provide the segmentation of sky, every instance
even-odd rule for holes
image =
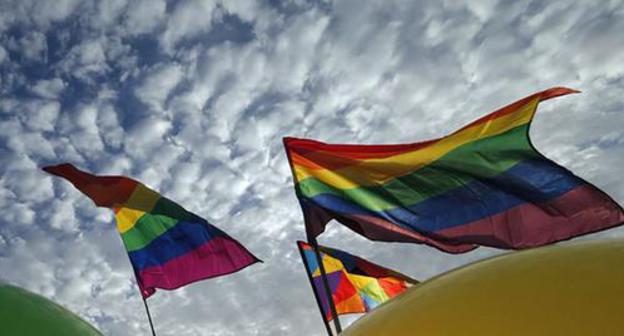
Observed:
[[[362,0],[176,1],[0,0],[0,280],[20,286],[59,302],[99,328],[106,335],[148,335],[147,320],[126,253],[109,210],[96,207],[68,183],[40,172],[39,167],[68,161],[92,173],[124,175],[138,179],[229,233],[265,261],[229,276],[202,281],[174,291],[159,291],[148,300],[158,335],[323,335],[324,329],[294,241],[305,238],[301,214],[281,139],[285,136],[305,137],[333,143],[406,143],[440,137],[493,110],[532,93],[554,86],[567,86],[584,92],[541,103],[530,134],[537,149],[624,203],[624,179],[620,178],[624,161],[624,1],[466,1]],[[454,268],[504,251],[484,247],[463,255],[449,255],[424,245],[370,242],[333,222],[319,239],[320,244],[342,249],[423,280]],[[580,238],[624,237],[624,227]],[[342,319],[346,325],[358,316]]]

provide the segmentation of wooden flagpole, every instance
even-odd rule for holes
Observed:
[[[310,242],[314,249],[318,262],[325,290],[332,315],[337,335],[342,332],[342,330],[337,312],[328,281],[327,276],[320,254],[317,241],[314,237]]]
[[[316,289],[312,275],[310,272],[310,268],[302,248],[299,244],[297,244],[302,260],[306,269],[306,273],[314,294],[321,316],[327,332],[328,336],[333,336],[332,330],[326,318],[326,316],[323,310],[321,300],[319,294]]]

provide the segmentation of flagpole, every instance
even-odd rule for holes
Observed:
[[[128,253],[128,260],[130,261],[131,265],[133,268],[133,274],[134,274],[138,289],[142,299],[148,319],[148,320],[152,334],[152,336],[156,336],[155,330],[153,324],[149,308],[147,304],[146,299],[143,295],[140,284],[138,275],[134,270],[134,265],[133,267],[130,259],[130,255]]]
[[[144,297],[142,298],[145,308],[148,318],[149,323],[151,330],[153,336],[157,336],[156,335],[152,321],[151,315],[145,298]]]
[[[304,216],[305,223],[307,236],[308,240],[314,248],[317,259],[319,264],[323,282],[329,305],[331,310],[333,319],[337,334],[343,331],[342,330],[330,290],[327,279],[325,269],[318,250],[318,244],[315,237],[310,239],[311,236],[308,230],[309,226],[307,222],[308,220],[307,216]],[[298,193],[297,184],[295,179],[296,175],[293,163],[292,158],[288,149],[286,138],[283,138],[283,143],[286,150],[287,157],[292,174],[293,178],[293,182],[295,182],[295,187],[296,193]],[[325,316],[323,316],[323,320],[325,321]],[[322,307],[321,310],[322,313]]]
[[[342,330],[332,295],[328,281],[326,272],[320,255],[318,244],[316,238],[312,238],[310,242],[314,249],[318,262],[325,290],[330,308],[332,315],[337,335],[342,332]]]
[[[314,294],[315,299],[324,324],[327,332],[329,336],[333,336],[333,333],[329,324],[323,311],[321,300],[319,294],[316,289],[313,278],[310,272],[310,268],[302,248],[299,244],[297,244],[302,260],[306,269],[306,273]]]

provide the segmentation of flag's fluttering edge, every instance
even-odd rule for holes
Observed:
[[[362,313],[368,312],[384,302],[407,290],[412,285],[419,282],[399,273],[380,266],[340,250],[319,246],[319,251],[327,276],[327,280],[336,309],[337,314]],[[321,303],[323,314],[328,322],[333,319],[329,306],[328,299],[323,282],[317,256],[312,246],[299,240],[297,243],[304,259],[306,270],[311,277],[316,294]]]
[[[285,138],[284,143],[294,176],[296,193],[304,213],[308,237],[312,239],[322,233],[330,220],[335,219],[356,232],[374,240],[425,243],[450,253],[462,253],[481,245],[503,248],[519,249],[547,244],[618,225],[624,221],[624,211],[608,195],[540,154],[532,145],[529,138],[529,127],[539,102],[555,97],[577,92],[567,88],[554,88],[534,94],[483,117],[447,136],[426,142],[398,145],[350,145],[328,144],[306,139]]]
[[[97,176],[79,170],[69,163],[42,168],[48,173],[65,178],[92,200],[98,206],[114,209],[118,230],[128,253],[143,297],[148,297],[154,293],[156,288],[167,289],[174,289],[196,281],[236,272],[256,262],[260,261],[238,242],[200,217],[190,212],[139,182],[123,176]]]

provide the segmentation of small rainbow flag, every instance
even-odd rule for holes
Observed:
[[[377,265],[361,258],[340,250],[319,246],[319,251],[327,276],[328,283],[336,309],[338,315],[354,313],[363,313],[368,312],[384,302],[389,300],[405,291],[412,285],[419,282],[402,274]],[[301,241],[297,241],[308,274],[312,279],[315,293],[320,301],[325,318],[328,322],[333,319],[322,278],[316,253],[311,245]]]
[[[329,144],[307,139],[285,138],[284,143],[294,177],[296,193],[304,214],[308,238],[313,239],[325,230],[326,225],[332,218],[369,239],[384,241],[425,243],[447,252],[462,253],[483,245],[501,248],[519,249],[542,245],[623,224],[624,210],[602,191],[540,154],[533,146],[529,138],[529,127],[539,103],[550,98],[577,92],[566,88],[553,88],[529,96],[481,118],[445,137],[420,143],[392,145],[351,145]]]
[[[112,208],[115,213],[117,227],[127,251],[138,282],[139,287],[144,298],[151,296],[157,288],[166,289],[175,289],[193,282],[235,272],[260,261],[238,242],[206,221],[137,181],[124,176],[97,176],[79,170],[69,163],[42,168],[48,173],[65,178],[100,207]]]

